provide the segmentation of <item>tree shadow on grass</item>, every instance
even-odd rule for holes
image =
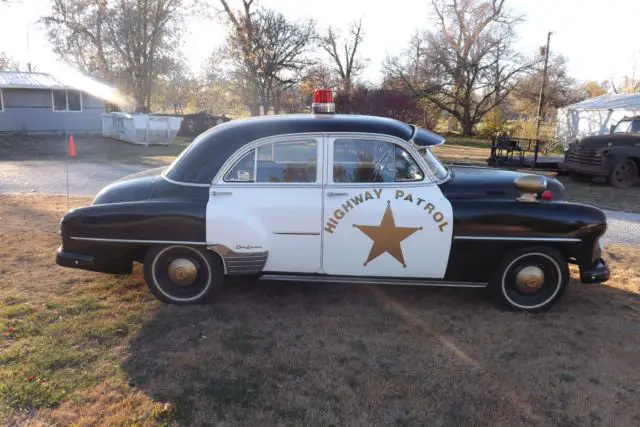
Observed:
[[[638,349],[628,338],[638,327],[637,295],[607,286],[572,285],[561,303],[547,314],[531,315],[496,309],[479,290],[233,281],[213,304],[196,307],[164,306],[131,342],[130,357],[123,363],[131,384],[155,399],[175,403],[177,422],[192,425],[214,424],[222,421],[244,425],[285,424],[333,424],[357,421],[364,424],[491,424],[588,423],[591,415],[602,418],[613,414],[623,420],[633,420],[633,392],[640,382],[639,358],[625,359]],[[598,351],[597,362],[591,358]]]

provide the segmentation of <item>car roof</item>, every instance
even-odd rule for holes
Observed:
[[[389,118],[375,116],[348,114],[286,114],[280,115],[261,116],[235,120],[218,125],[200,134],[169,168],[166,173],[167,178],[182,182],[205,184],[210,184],[219,170],[228,158],[239,149],[256,140],[272,136],[301,133],[323,133],[350,132],[380,134],[396,137],[407,141],[412,138],[416,144],[424,146],[437,145],[443,142],[443,138],[429,131]]]

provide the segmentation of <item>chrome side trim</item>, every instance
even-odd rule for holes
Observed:
[[[514,241],[540,241],[547,242],[545,241],[558,242],[581,242],[581,239],[575,238],[544,237],[513,237],[481,236],[454,236],[454,240],[491,240]]]
[[[161,175],[164,179],[173,184],[184,186],[193,187],[204,187],[209,188],[210,186],[209,184],[195,183],[193,183],[178,181],[168,178],[163,171]]]
[[[480,282],[451,282],[439,280],[439,281],[415,279],[407,279],[385,278],[380,277],[376,278],[365,278],[346,276],[319,276],[297,275],[265,274],[260,276],[260,280],[271,280],[286,281],[309,282],[336,283],[367,284],[396,285],[430,286],[443,287],[480,288],[488,287],[488,283]]]
[[[280,235],[298,235],[309,236],[320,235],[320,233],[318,232],[273,232],[273,234]]]
[[[242,253],[234,251],[224,245],[216,244],[208,246],[208,249],[214,251],[222,258],[225,270],[225,274],[232,275],[261,273],[267,261],[268,255],[268,251]]]
[[[72,240],[89,241],[97,242],[114,243],[124,243],[147,244],[173,244],[196,245],[206,245],[206,242],[194,241],[183,241],[161,240],[150,240],[128,239],[117,239],[103,238],[85,237],[73,236],[69,238]]]

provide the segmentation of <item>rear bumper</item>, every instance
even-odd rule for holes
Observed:
[[[132,261],[129,259],[118,258],[107,253],[100,257],[86,254],[64,251],[62,245],[57,249],[56,258],[56,264],[63,267],[113,274],[129,274],[132,270]]]
[[[90,269],[96,265],[95,257],[90,255],[80,254],[67,252],[63,251],[62,247],[59,247],[56,254],[56,264],[63,267],[82,269]]]
[[[605,262],[602,258],[600,258],[590,266],[586,268],[580,268],[580,278],[582,283],[603,283],[609,280],[610,276],[610,272]]]

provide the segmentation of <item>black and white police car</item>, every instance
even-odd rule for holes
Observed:
[[[532,312],[548,309],[562,297],[570,278],[568,263],[578,264],[582,283],[601,283],[609,279],[609,270],[601,257],[599,239],[606,230],[606,214],[592,206],[566,202],[563,184],[545,176],[479,167],[443,165],[430,149],[444,142],[442,137],[419,127],[388,118],[336,114],[331,90],[316,90],[312,114],[264,116],[228,122],[202,133],[169,166],[128,176],[102,188],[91,205],[68,211],[61,221],[61,244],[55,259],[60,266],[114,274],[131,273],[133,261],[144,263],[145,281],[158,299],[171,304],[200,304],[217,293],[228,275],[247,275],[265,279],[325,282],[472,287],[487,288],[505,307]]]

